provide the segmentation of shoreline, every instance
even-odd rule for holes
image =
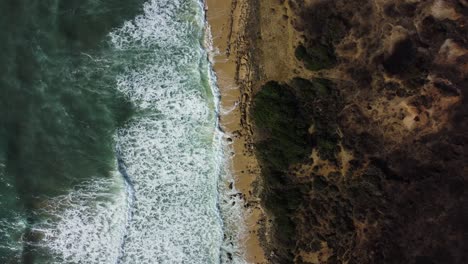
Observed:
[[[260,204],[259,191],[256,185],[260,175],[260,170],[251,147],[251,134],[246,120],[246,98],[251,97],[246,84],[248,69],[243,69],[249,62],[241,59],[240,55],[246,47],[243,40],[245,20],[249,7],[246,3],[240,3],[234,0],[204,0],[206,19],[211,31],[213,44],[212,65],[220,95],[219,116],[219,125],[225,133],[231,157],[229,159],[229,168],[234,180],[234,186],[230,185],[229,188],[235,188],[243,198],[244,208],[243,213],[245,217],[245,232],[241,237],[240,245],[244,252],[245,262],[250,263],[266,263],[266,259],[259,233],[265,218],[265,214]]]

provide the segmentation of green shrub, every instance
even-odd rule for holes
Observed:
[[[294,238],[296,234],[296,228],[293,218],[303,199],[303,195],[308,194],[312,186],[301,186],[294,182],[288,172],[289,166],[306,160],[312,152],[312,147],[317,147],[320,157],[331,160],[335,159],[339,137],[336,132],[336,117],[340,107],[338,93],[331,81],[324,79],[316,79],[310,80],[295,78],[288,85],[275,82],[267,82],[253,99],[253,105],[251,113],[255,125],[262,139],[255,145],[258,158],[262,166],[262,174],[264,182],[263,200],[266,208],[274,217],[273,238],[278,243],[277,256],[281,263],[291,263],[294,257],[291,253],[294,249]],[[308,130],[311,124],[315,124],[315,134],[310,134]]]
[[[296,48],[295,53],[296,58],[304,63],[304,66],[309,70],[314,71],[331,68],[336,64],[336,59],[334,49],[330,46],[319,44],[314,45],[314,46],[307,48],[302,45],[300,45]]]
[[[306,157],[312,150],[307,147],[308,143],[307,135],[308,123],[300,112],[299,103],[293,93],[287,87],[282,86],[275,82],[270,82],[263,86],[261,91],[255,96],[254,101],[252,114],[256,127],[265,133],[266,140],[257,144],[257,149],[263,161],[269,163],[277,170],[283,170],[287,169],[289,165],[297,162]]]
[[[311,101],[319,97],[325,97],[330,95],[333,88],[333,83],[327,79],[317,78],[310,81],[302,78],[296,77],[291,82],[292,85],[297,92],[298,97],[302,100],[307,100]]]

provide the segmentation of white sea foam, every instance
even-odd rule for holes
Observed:
[[[97,263],[110,264],[116,263],[120,255],[128,214],[127,216],[129,202],[125,184],[120,174],[116,171],[111,178],[99,178],[83,183],[68,194],[55,197],[49,200],[43,210],[50,220],[35,227],[33,231],[43,236],[40,245],[45,245],[55,258],[51,263],[57,264],[70,263],[97,264]]]
[[[220,194],[219,201],[219,207],[223,219],[224,229],[224,240],[221,246],[222,251],[221,258],[221,263],[238,264],[246,264],[244,253],[245,251],[241,242],[246,235],[246,231],[244,221],[245,218],[243,212],[244,202],[240,194],[236,189],[234,183],[234,179],[229,169],[230,169],[227,163],[227,159],[220,160],[220,164],[224,164],[221,171],[221,175],[223,176],[219,182],[219,187],[218,189]],[[228,146],[224,145],[222,149],[227,150],[231,149]],[[223,155],[224,158],[227,155]]]
[[[44,234],[47,245],[64,263],[103,264],[119,263],[132,264],[180,263],[199,264],[224,263],[244,263],[242,253],[238,245],[242,231],[242,202],[235,188],[229,188],[225,183],[232,180],[226,165],[224,135],[217,128],[218,97],[213,75],[207,57],[207,51],[202,47],[205,23],[202,4],[197,0],[151,0],[144,5],[144,13],[108,35],[118,57],[128,59],[124,72],[117,77],[118,89],[130,99],[137,109],[137,113],[125,126],[118,130],[116,138],[119,157],[130,182],[125,191],[122,175],[116,179],[102,180],[88,183],[70,194],[54,199],[49,204],[57,206],[50,211],[57,216],[58,223],[46,224],[36,229]],[[116,185],[122,186],[118,191],[106,189]]]
[[[209,76],[209,68],[205,51],[200,45],[203,38],[204,19],[200,2],[196,1],[153,0],[146,4],[142,15],[111,34],[112,41],[116,48],[124,52],[128,50],[149,50],[137,65],[128,67],[126,72],[118,78],[118,88],[129,97],[142,113],[136,117],[118,133],[118,143],[122,158],[135,189],[135,201],[121,263],[188,263],[199,264],[219,263],[223,238],[222,221],[218,211],[219,145],[217,140],[215,106],[208,82]]]

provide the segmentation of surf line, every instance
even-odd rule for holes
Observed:
[[[218,153],[217,160],[218,189],[217,196],[217,209],[223,236],[220,246],[219,257],[219,263],[224,264],[231,263],[246,264],[245,257],[239,244],[239,238],[245,234],[243,208],[243,201],[235,198],[238,193],[235,187],[235,182],[230,170],[228,153],[230,152],[231,148],[225,140],[229,136],[224,130],[221,124],[221,116],[226,112],[221,105],[221,92],[218,83],[217,75],[214,68],[215,58],[219,51],[214,45],[212,33],[207,14],[208,10],[208,5],[207,0],[199,0],[202,10],[204,18],[204,37],[202,47],[205,51],[208,64],[208,82],[213,96],[216,118],[214,138],[215,149]],[[230,189],[218,187],[229,182]],[[231,112],[234,110],[237,105],[227,111]],[[235,221],[236,227],[232,226]]]
[[[125,230],[121,238],[122,240],[120,245],[119,254],[117,259],[116,264],[122,263],[124,257],[126,240],[129,229],[130,224],[133,217],[133,211],[135,199],[135,190],[134,185],[129,175],[128,175],[125,163],[122,158],[120,150],[118,146],[117,146],[115,151],[116,155],[118,170],[122,176],[124,181],[125,186],[127,205],[126,203],[127,208],[127,212],[125,224]]]
[[[206,18],[206,9],[207,11],[206,1],[202,0],[198,0],[204,16],[204,39],[200,46],[204,50],[205,56],[201,59],[209,61],[207,64],[201,63],[200,71],[204,72],[208,69],[208,84],[213,96],[214,111],[215,117],[214,132],[212,146],[217,155],[215,155],[217,184],[218,186],[224,184],[229,175],[224,175],[227,163],[226,146],[224,140],[226,135],[222,128],[220,123],[221,113],[221,97],[215,73],[213,67],[214,62],[213,57],[216,52],[213,49],[211,33],[209,24]],[[120,235],[121,241],[116,264],[124,263],[127,256],[125,251],[128,246],[128,238],[131,228],[135,212],[135,207],[137,202],[136,198],[137,194],[135,188],[139,184],[133,176],[128,174],[123,151],[117,143],[115,150],[117,162],[117,168],[124,181],[126,194],[126,215],[124,231]],[[218,188],[216,195],[216,216],[222,231],[219,238],[220,239],[218,263],[227,263],[223,261],[223,255],[227,252],[227,256],[232,255],[237,249],[237,241],[222,239],[226,234],[232,232],[237,235],[237,230],[230,230],[228,226],[225,222],[229,222],[230,215],[236,209],[230,208],[222,201],[226,194],[222,188]],[[233,241],[236,245],[232,248],[225,246]],[[231,204],[228,200],[227,204]],[[130,168],[133,165],[129,164]]]

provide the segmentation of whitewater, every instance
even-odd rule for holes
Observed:
[[[208,35],[202,2],[195,0],[151,0],[144,4],[143,13],[109,33],[108,38],[112,48],[113,58],[125,59],[125,66],[117,78],[117,89],[131,101],[136,110],[134,116],[115,134],[116,150],[116,166],[111,178],[88,180],[65,195],[52,198],[44,209],[55,219],[37,226],[34,230],[42,234],[41,245],[53,254],[55,263],[111,264],[118,263],[140,264],[171,263],[209,264],[214,263],[245,263],[239,243],[242,231],[242,203],[236,194],[236,190],[226,187],[232,181],[227,164],[227,148],[222,131],[218,128],[219,96],[208,56],[209,47],[203,46]]]

